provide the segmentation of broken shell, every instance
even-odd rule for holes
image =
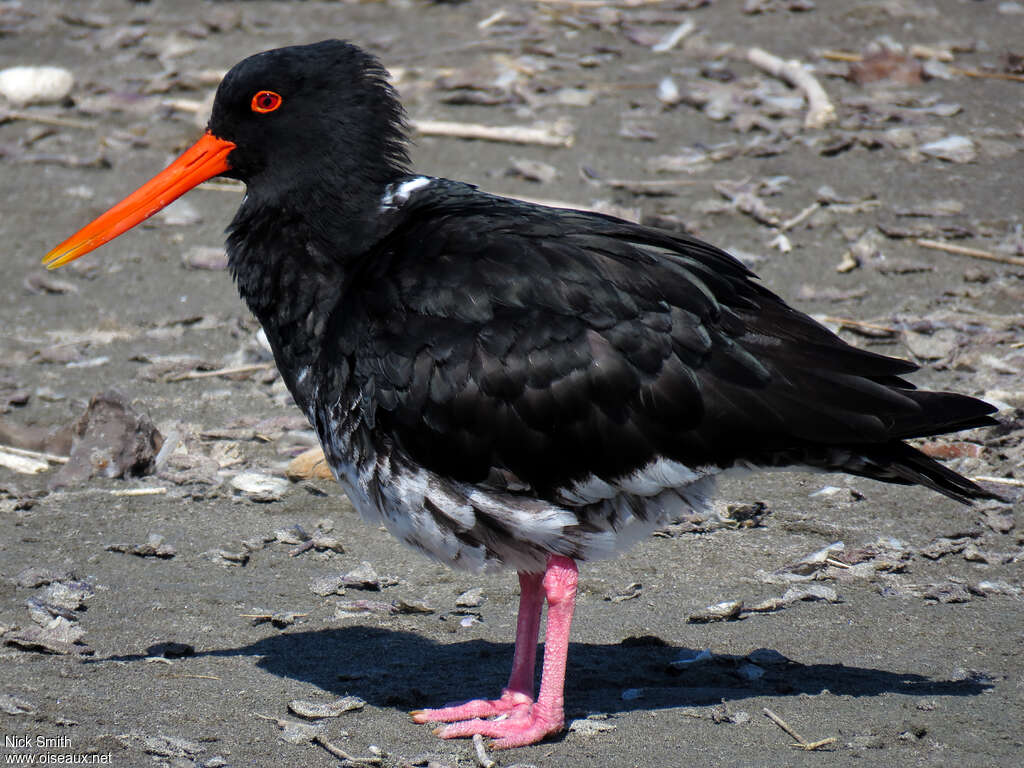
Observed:
[[[743,607],[742,601],[736,600],[724,601],[707,607],[688,616],[688,621],[692,623],[704,623],[736,619],[739,615]]]
[[[976,159],[977,151],[974,141],[966,136],[954,135],[922,145],[919,150],[922,154],[949,162],[960,163],[968,163]]]
[[[345,696],[333,702],[325,703],[300,700],[293,700],[288,703],[288,709],[293,713],[301,717],[312,719],[331,717],[337,717],[346,712],[361,709],[367,704],[363,699],[355,696]]]
[[[244,472],[235,476],[231,482],[233,488],[245,494],[254,501],[261,502],[279,501],[288,490],[288,482],[283,479],[255,472]]]

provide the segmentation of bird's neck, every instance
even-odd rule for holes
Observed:
[[[324,206],[270,203],[248,194],[229,229],[228,244],[229,265],[240,295],[263,327],[285,382],[300,406],[307,412],[312,398],[321,354],[329,344],[326,336],[332,317],[343,298],[359,255],[371,250],[377,236],[373,228],[377,218],[357,211],[324,210]]]

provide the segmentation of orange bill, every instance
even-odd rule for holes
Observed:
[[[198,141],[162,172],[48,253],[42,261],[48,269],[55,269],[97,248],[148,218],[200,183],[230,169],[227,159],[228,154],[235,148],[235,144],[206,132]]]

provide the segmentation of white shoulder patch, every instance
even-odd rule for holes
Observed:
[[[430,177],[422,176],[418,176],[400,183],[388,185],[381,200],[381,211],[392,209],[405,203],[413,192],[430,184],[432,180]]]

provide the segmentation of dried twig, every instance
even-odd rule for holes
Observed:
[[[656,53],[662,53],[670,51],[696,28],[695,24],[691,20],[687,19],[670,32],[657,43],[652,46],[651,50]]]
[[[967,69],[956,67],[950,67],[950,71],[963,76],[975,78],[982,78],[1006,80],[1020,82],[1024,82],[1024,75],[1019,74],[996,72],[989,72],[972,69]]]
[[[199,379],[268,370],[273,369],[274,363],[262,363],[260,364],[255,364],[232,367],[207,371],[190,371],[170,378],[167,380],[174,382],[185,380]]]
[[[795,739],[796,743],[793,745],[807,751],[811,751],[836,742],[836,738],[832,737],[813,742],[808,742],[800,735],[780,717],[767,707],[763,708],[764,714],[788,734]]]
[[[784,80],[802,92],[807,99],[808,111],[804,120],[804,127],[810,129],[820,128],[836,120],[836,111],[823,87],[805,65],[796,59],[785,60],[755,46],[748,51],[747,58],[750,63],[774,76]]]
[[[160,675],[160,677],[174,679],[194,679],[221,680],[222,678],[218,676],[205,674],[174,673],[167,675]]]
[[[476,761],[481,768],[496,768],[497,764],[487,753],[485,747],[482,734],[474,734],[473,739]]]
[[[345,751],[322,736],[318,734],[312,738],[312,742],[321,746],[331,754],[336,757],[344,761],[361,765],[379,765],[383,763],[382,758],[376,756],[366,757],[356,757],[349,754]]]
[[[971,480],[976,481],[988,482],[1007,485],[1015,487],[1024,487],[1024,479],[1009,478],[993,476],[979,475],[971,477]]]
[[[853,63],[857,63],[863,61],[863,57],[861,54],[843,51],[831,50],[821,51],[821,57],[827,60]]]
[[[49,464],[45,461],[27,457],[8,452],[4,450],[0,450],[0,466],[22,474],[36,474],[44,471],[49,468]]]
[[[53,463],[63,464],[68,462],[68,457],[45,452],[40,452],[22,448],[6,445],[0,445],[0,451],[11,453],[22,457],[38,459]]]
[[[953,254],[1018,266],[1024,266],[1024,258],[992,253],[988,251],[923,238],[919,238],[914,241],[921,247],[942,251]]]
[[[539,125],[532,127],[510,126],[492,126],[480,124],[430,120],[418,120],[412,122],[412,128],[420,134],[521,144],[531,144],[555,147],[571,147],[575,141],[573,135],[565,131],[563,127],[556,124]]]
[[[872,331],[889,333],[890,334],[896,334],[900,332],[899,329],[875,323],[847,318],[830,316],[826,316],[821,319],[838,325],[864,329]]]
[[[97,124],[90,122],[52,115],[44,113],[27,112],[12,110],[0,110],[0,121],[7,120],[18,120],[59,127],[65,127],[91,130],[96,128]]]
[[[502,8],[493,13],[489,16],[477,23],[477,28],[482,30],[488,28],[502,20],[508,16],[508,12],[506,9]]]
[[[815,201],[791,218],[781,223],[778,228],[780,232],[786,232],[804,221],[822,207],[822,203]]]
[[[167,487],[162,487],[126,489],[109,491],[112,496],[126,497],[157,495],[167,494]]]

